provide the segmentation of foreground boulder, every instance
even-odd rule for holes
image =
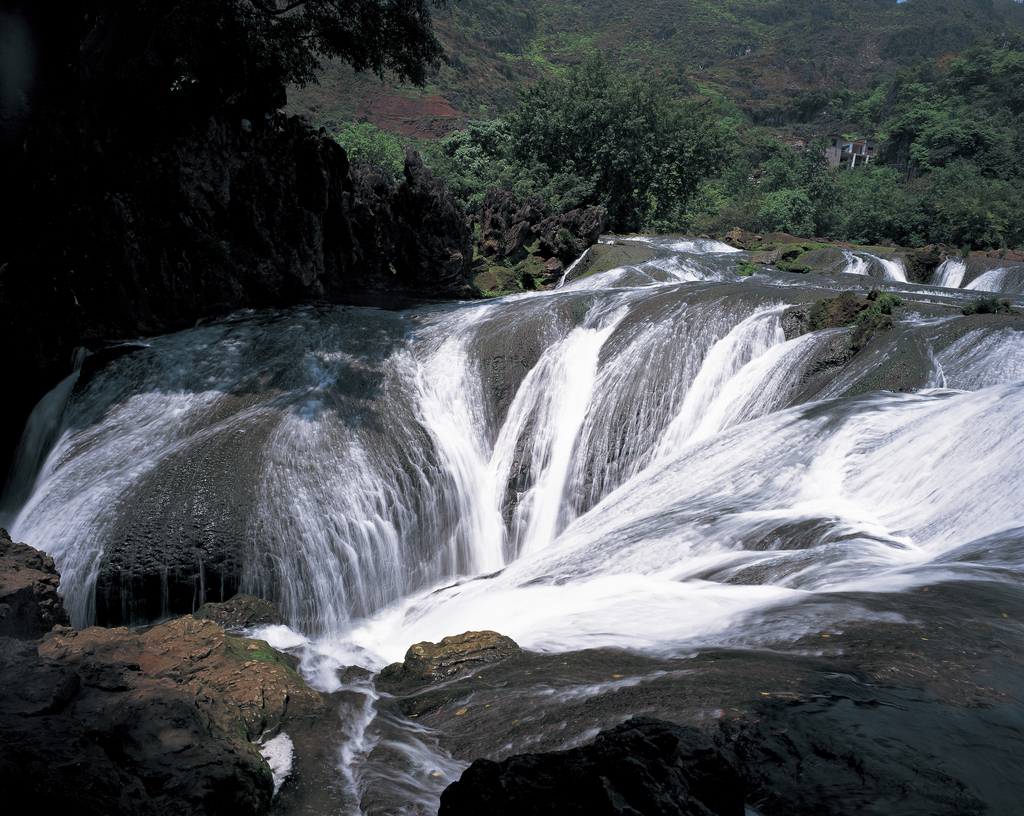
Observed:
[[[326,703],[293,671],[292,660],[261,641],[229,636],[217,622],[185,616],[141,632],[95,627],[79,631],[60,624],[68,619],[56,590],[59,579],[51,559],[26,545],[14,543],[0,536],[0,587],[29,587],[7,595],[3,630],[23,639],[0,635],[0,794],[10,801],[31,801],[33,808],[45,813],[114,814],[260,814],[268,810],[275,786],[271,771],[255,742],[289,727],[322,716]],[[275,617],[277,611],[255,598],[206,609],[210,617],[250,621]],[[27,640],[45,626],[52,627],[40,640]]]
[[[712,739],[694,728],[648,718],[635,718],[603,733],[591,744],[567,751],[513,756],[503,761],[477,760],[442,794],[439,816],[487,813],[496,816],[523,816],[553,814],[676,816],[741,816],[744,812],[743,784],[734,759],[716,746]]]
[[[256,596],[245,594],[238,594],[223,603],[205,603],[191,616],[197,620],[209,620],[221,626],[226,630],[236,631],[261,626],[285,624],[285,620],[273,604]]]
[[[71,806],[77,813],[116,814],[155,812],[166,814],[264,813],[275,790],[272,774],[255,741],[301,719],[317,717],[326,710],[321,696],[304,685],[285,657],[264,642],[228,636],[218,624],[185,616],[141,633],[120,629],[58,627],[36,643],[0,639],[0,728],[6,737],[0,745],[0,793],[29,795],[35,807],[51,813]]]
[[[407,652],[403,663],[393,663],[383,669],[377,677],[376,684],[379,689],[392,693],[399,693],[460,675],[484,664],[495,662],[519,655],[523,652],[512,639],[493,631],[486,630],[476,632],[472,631],[442,639],[440,643],[422,642],[413,645]]]
[[[5,529],[0,527],[0,637],[31,639],[40,637],[58,624],[68,625],[69,619],[57,590],[59,577],[52,558],[28,545],[13,542]]]

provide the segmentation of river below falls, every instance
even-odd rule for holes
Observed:
[[[571,748],[633,715],[651,715],[721,733],[748,752],[763,784],[748,799],[749,813],[1024,813],[1020,758],[1024,745],[1024,317],[959,314],[975,292],[906,283],[901,270],[851,257],[847,272],[824,277],[767,271],[744,279],[732,248],[709,241],[658,238],[654,261],[568,282],[557,290],[477,303],[426,305],[399,313],[341,306],[241,313],[138,344],[56,387],[32,416],[4,494],[1,519],[11,534],[55,557],[73,624],[136,623],[181,611],[169,573],[190,568],[195,606],[228,586],[273,600],[290,624],[254,633],[302,657],[302,675],[336,705],[330,720],[293,733],[295,772],[274,805],[280,814],[436,814],[440,793],[475,758]],[[511,636],[528,654],[400,699],[375,691],[371,675],[419,642],[485,628]],[[880,287],[902,295],[894,327],[847,360],[845,328],[787,337],[785,309],[819,298]],[[149,569],[158,591],[140,592]]]

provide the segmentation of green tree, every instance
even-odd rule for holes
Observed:
[[[399,139],[368,122],[364,122],[350,125],[333,138],[345,149],[350,159],[363,160],[371,165],[384,167],[389,170],[396,178],[402,174],[404,165],[405,148]]]
[[[930,175],[925,204],[932,216],[930,221],[932,239],[957,246],[969,246],[975,248],[993,248],[1006,245],[1016,237],[1012,231],[1016,229],[1019,236],[1019,227],[1011,221],[1015,210],[1020,213],[1020,193],[1015,193],[1007,183],[984,178],[976,168],[962,158]]]
[[[546,79],[520,92],[516,109],[508,116],[512,157],[522,166],[544,168],[551,179],[562,173],[567,186],[593,190],[583,203],[605,205],[609,211],[612,228],[619,231],[637,230],[649,224],[672,219],[683,208],[704,177],[717,173],[728,155],[729,136],[718,124],[714,107],[708,101],[682,102],[671,97],[662,86],[614,73],[602,57],[595,55],[560,79]]]
[[[892,240],[904,245],[922,245],[927,234],[927,220],[918,198],[900,183],[899,175],[895,170],[873,164],[863,167],[841,172],[837,180],[836,233],[848,239],[870,243]]]
[[[783,189],[768,193],[758,214],[763,230],[770,232],[784,232],[800,236],[808,236],[814,233],[814,206],[806,194],[798,189]]]

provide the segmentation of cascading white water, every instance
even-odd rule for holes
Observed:
[[[1024,264],[1018,264],[1014,266],[1002,267],[987,271],[967,284],[963,289],[987,292],[994,292],[1008,294],[1019,294],[1024,293]]]
[[[883,258],[869,253],[865,253],[866,257],[871,259],[881,269],[883,279],[888,281],[907,282],[906,272],[900,260]]]
[[[966,272],[966,264],[964,260],[960,258],[946,258],[935,270],[930,281],[931,285],[947,288],[960,288],[964,276]]]
[[[842,271],[844,274],[869,275],[869,264],[864,258],[854,254],[851,250],[842,249],[842,253],[846,261],[846,265]]]
[[[105,561],[131,546],[171,559],[175,542],[202,554],[211,541],[230,543],[242,560],[242,586],[277,602],[294,627],[266,633],[272,642],[304,651],[306,676],[322,689],[339,690],[337,667],[355,662],[375,668],[401,658],[410,644],[474,629],[496,629],[538,652],[610,647],[678,657],[703,646],[774,647],[817,627],[899,616],[862,607],[848,596],[942,580],[967,581],[980,570],[1024,569],[1019,502],[1024,475],[1024,332],[1003,321],[986,328],[950,315],[905,321],[846,363],[843,329],[785,339],[782,315],[788,304],[820,298],[827,290],[801,291],[791,278],[742,280],[730,271],[735,259],[720,246],[662,241],[658,250],[687,253],[569,283],[555,292],[394,314],[367,309],[323,308],[245,315],[149,342],[78,385],[52,434],[57,437],[11,532],[56,557],[74,622],[81,626],[95,615],[92,589]],[[374,689],[347,685],[352,702],[346,744],[339,756],[347,812],[357,813],[365,784],[392,786],[417,807],[428,808],[463,765],[445,758],[426,729],[378,719]],[[386,742],[404,758],[401,771],[373,764],[372,749]],[[877,390],[898,386],[922,391],[900,394]],[[698,253],[712,252],[702,272]]]

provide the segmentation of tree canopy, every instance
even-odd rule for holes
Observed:
[[[607,206],[613,230],[630,231],[670,225],[704,177],[718,172],[729,154],[731,136],[718,124],[718,110],[707,101],[680,101],[660,84],[617,73],[596,54],[561,78],[545,79],[520,91],[516,108],[500,120],[472,125],[444,139],[435,165],[451,188],[473,209],[491,184],[521,195],[540,192],[555,211],[596,204]]]
[[[444,0],[141,0],[128,4],[106,0],[93,0],[86,9],[87,33],[83,41],[83,77],[86,82],[113,74],[119,83],[118,94],[145,93],[147,102],[156,106],[178,102],[205,109],[278,96],[286,83],[304,84],[315,81],[322,59],[340,59],[358,70],[391,71],[400,79],[422,84],[428,66],[437,62],[443,52],[432,31],[430,7],[443,5]]]
[[[517,106],[509,118],[513,155],[523,164],[540,164],[552,171],[570,172],[592,185],[594,199],[608,207],[613,227],[624,232],[664,219],[694,192],[703,176],[717,172],[726,158],[726,136],[717,123],[717,111],[705,101],[683,102],[675,99],[659,84],[614,72],[601,56],[593,55],[562,79],[547,79],[521,91]]]

